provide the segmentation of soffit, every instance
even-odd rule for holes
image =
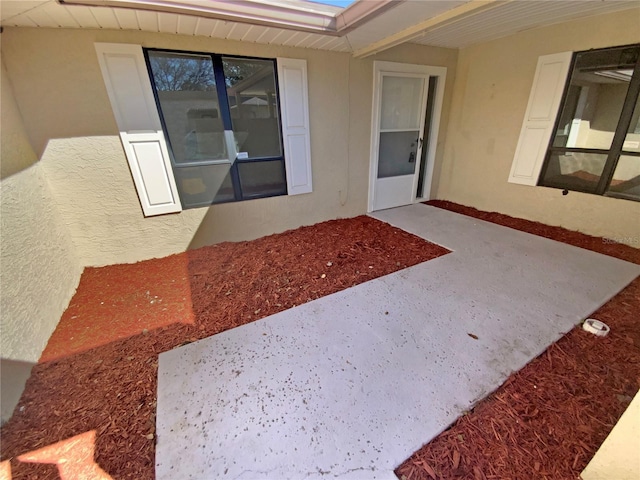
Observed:
[[[458,20],[453,23],[427,30],[422,36],[412,39],[411,42],[426,45],[454,48],[462,48],[472,45],[504,37],[525,30],[564,22],[583,17],[640,7],[639,1],[608,0],[516,0],[502,3],[493,8],[481,11],[471,16]],[[638,23],[638,28],[640,31],[640,15],[636,12]]]
[[[237,22],[182,14],[123,8],[69,5],[60,4],[53,0],[1,0],[0,5],[0,15],[1,25],[5,27],[33,27],[132,30],[217,38],[265,44],[280,45],[345,52],[350,50],[346,38],[340,36]]]
[[[367,56],[405,42],[452,48],[459,48],[507,36],[525,30],[583,17],[639,7],[637,0],[494,0],[485,1],[437,0],[391,0],[387,8],[353,28],[342,31],[338,21],[337,31],[326,33],[300,30],[174,13],[125,8],[70,5],[64,5],[52,0],[0,0],[0,20],[2,26],[136,30],[226,39],[247,42],[345,52],[356,52],[356,56]],[[270,0],[271,3],[288,3],[283,0]]]
[[[346,36],[353,51],[357,50],[397,32],[423,21],[434,17],[463,4],[467,1],[445,0],[436,1],[414,0],[408,0],[403,2],[386,12],[372,19],[363,25],[346,34]]]

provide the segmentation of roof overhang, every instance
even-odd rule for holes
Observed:
[[[232,1],[216,0],[57,0],[59,4],[98,7],[122,8],[163,13],[170,13],[237,22],[248,24],[291,29],[299,31],[341,36],[405,0],[377,0],[357,1],[345,9],[316,3],[291,0],[236,0]]]
[[[418,23],[384,38],[367,46],[357,50],[353,53],[355,57],[364,57],[369,56],[410,41],[425,34],[429,30],[445,27],[458,21],[496,7],[513,0],[472,0],[433,17]]]
[[[255,44],[274,45],[349,53],[362,59],[401,44],[408,43],[455,49],[498,39],[523,31],[597,15],[627,10],[637,18],[640,32],[639,0],[358,0],[346,9],[323,5],[303,0],[0,0],[0,26],[8,27],[76,28],[153,32],[190,36],[200,36]]]

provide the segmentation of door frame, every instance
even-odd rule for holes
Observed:
[[[425,173],[423,192],[423,197],[417,197],[416,191],[421,159],[417,158],[413,184],[412,203],[416,203],[430,198],[434,166],[438,140],[439,127],[443,103],[447,68],[443,67],[380,61],[373,61],[373,92],[370,152],[368,204],[367,212],[373,212],[378,165],[379,131],[382,78],[384,74],[417,74],[425,77],[427,81],[431,77],[438,77],[434,99],[433,113],[429,130],[429,142],[422,147],[427,149],[425,158],[427,163]],[[425,111],[420,113],[424,117]]]

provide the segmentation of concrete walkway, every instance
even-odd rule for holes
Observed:
[[[640,274],[638,266],[606,256],[428,206],[419,204],[375,213],[376,218],[451,249],[452,253],[160,355],[158,395],[156,474],[158,479],[300,479],[304,478],[395,479],[393,469],[498,386]]]

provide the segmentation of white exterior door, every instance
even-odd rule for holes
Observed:
[[[374,92],[370,179],[369,210],[373,211],[405,205],[413,203],[418,199],[428,198],[436,140],[432,141],[429,147],[425,142],[425,132],[431,139],[437,139],[437,132],[446,68],[399,64],[388,62],[375,62]],[[423,157],[431,168],[427,169],[428,185],[423,188],[427,193],[417,191],[421,160]],[[431,96],[432,108],[427,108],[428,93],[430,77],[435,75],[439,79],[436,94]],[[429,110],[431,120],[425,131],[425,120]],[[428,154],[423,156],[423,148],[429,148]],[[423,167],[423,179],[426,172]]]

